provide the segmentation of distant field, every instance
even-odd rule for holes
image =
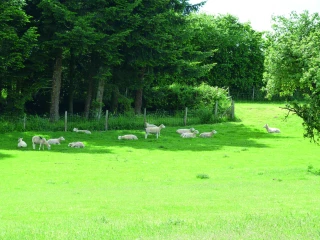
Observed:
[[[165,126],[158,141],[153,135],[144,140],[144,130],[95,132],[90,135],[71,132],[17,132],[2,134],[0,141],[0,168],[1,174],[0,197],[0,239],[8,240],[35,239],[153,239],[157,240],[178,239],[247,239],[320,239],[320,174],[320,147],[303,138],[303,131],[300,118],[292,115],[285,121],[286,112],[279,108],[282,104],[235,103],[236,116],[240,121],[210,125],[187,126],[196,128],[201,132],[215,129],[218,133],[212,138],[181,139],[175,132],[177,127]],[[31,137],[36,134],[49,138],[63,136],[67,140],[59,146],[53,145],[51,151],[32,150]],[[116,136],[128,133],[137,134],[139,141],[119,141]],[[268,134],[263,127],[267,123],[282,130],[280,134]],[[73,141],[83,141],[87,146],[83,149],[73,149],[66,146]],[[22,136],[28,144],[28,149],[17,149],[17,138]]]

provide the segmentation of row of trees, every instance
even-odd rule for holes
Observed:
[[[123,102],[132,102],[135,113],[140,113],[143,106],[144,92],[150,92],[152,87],[181,83],[195,86],[203,82],[213,86],[228,87],[232,91],[242,91],[254,86],[261,87],[263,65],[262,34],[253,30],[250,25],[240,23],[236,17],[229,15],[219,17],[196,13],[203,3],[192,5],[186,0],[161,0],[157,1],[141,0],[68,0],[10,0],[1,5],[0,30],[1,38],[0,61],[0,70],[1,112],[50,112],[51,121],[58,119],[61,105],[70,112],[81,111],[88,117],[90,112],[100,112],[106,103],[111,111],[117,111]]]
[[[304,99],[303,103],[290,103],[285,107],[302,118],[306,127],[306,136],[312,138],[319,135],[320,71],[319,67],[320,25],[319,15],[306,12],[299,14],[293,12],[289,17],[277,16],[273,18],[273,31],[266,33],[254,31],[248,23],[240,23],[237,17],[230,15],[220,15],[216,16],[196,13],[204,3],[193,5],[187,0],[67,0],[5,0],[0,4],[0,113],[19,113],[26,111],[36,113],[49,112],[52,121],[58,120],[61,107],[71,113],[75,111],[84,112],[87,118],[90,112],[99,113],[106,106],[113,111],[118,111],[123,104],[129,105],[139,114],[144,104],[157,101],[157,99],[150,99],[154,88],[160,89],[173,84],[184,84],[195,86],[205,83],[211,86],[228,87],[231,94],[264,87],[268,96],[293,96],[299,93]],[[180,109],[185,106],[174,106]]]

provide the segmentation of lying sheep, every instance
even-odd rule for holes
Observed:
[[[69,147],[78,148],[83,148],[86,146],[81,142],[72,142],[68,144]]]
[[[183,138],[195,138],[198,133],[199,135],[199,131],[197,130],[193,131],[195,132],[189,133],[191,132],[182,133],[181,136]]]
[[[132,134],[127,134],[129,135],[118,136],[118,139],[121,140],[121,139],[128,140],[138,140],[137,136]]]
[[[187,133],[191,133],[195,131],[195,129],[193,128],[189,128],[191,129],[179,129],[176,131],[178,134]]]
[[[90,134],[92,133],[88,130],[79,130],[78,128],[74,128],[73,130],[74,132],[78,132],[83,133]]]
[[[218,131],[214,130],[210,132],[204,132],[199,135],[199,137],[205,138],[209,138],[213,136],[213,135],[217,133],[217,132]]]
[[[23,141],[23,138],[19,138],[18,141],[18,146],[19,148],[23,148],[27,147],[27,145],[25,141]]]
[[[62,137],[60,137],[56,139],[49,139],[47,142],[51,145],[60,145],[60,141],[64,141],[65,140],[64,137],[60,136]]]
[[[271,128],[267,125],[269,124],[264,124],[266,125],[262,128],[266,128],[267,132],[270,133],[280,133],[280,130],[277,128]]]
[[[160,134],[161,129],[165,128],[166,127],[162,124],[158,127],[149,127],[145,128],[145,139],[147,139],[147,136],[150,134],[156,134],[157,139],[159,138],[157,137],[161,135]]]
[[[35,149],[36,145],[37,144],[41,145],[39,146],[39,150],[41,150],[41,146],[44,151],[44,145],[46,145],[49,151],[51,148],[50,144],[46,141],[46,139],[40,136],[33,136],[32,139],[33,149]]]

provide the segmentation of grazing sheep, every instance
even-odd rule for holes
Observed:
[[[19,138],[18,141],[18,146],[19,148],[23,148],[27,147],[27,145],[25,141],[23,141],[23,138]]]
[[[166,127],[162,124],[158,127],[149,127],[145,128],[145,139],[147,139],[147,136],[150,134],[156,134],[157,139],[159,138],[157,137],[161,135],[160,134],[161,129],[165,128]]]
[[[189,128],[191,129],[178,129],[176,132],[179,134],[187,133],[191,133],[195,131],[195,129],[193,128]]]
[[[33,136],[32,139],[33,149],[35,149],[36,145],[37,144],[41,145],[39,146],[39,150],[41,150],[41,146],[44,151],[44,145],[46,145],[49,151],[51,148],[50,144],[46,141],[46,139],[40,136]]]
[[[217,132],[218,131],[214,130],[210,132],[204,132],[199,135],[199,137],[205,138],[209,138],[213,136],[213,135],[217,133]]]
[[[83,148],[86,146],[81,142],[72,142],[68,144],[69,147],[78,148]]]
[[[266,125],[262,128],[266,128],[267,132],[270,133],[280,133],[280,130],[277,128],[271,128],[267,125],[269,124],[264,124]]]
[[[87,130],[79,130],[78,128],[74,128],[73,130],[74,132],[78,132],[82,133],[91,134],[91,131]]]
[[[199,131],[197,130],[193,131],[195,132],[189,133],[191,132],[187,133],[189,132],[185,133],[182,133],[181,136],[183,138],[195,138],[198,133],[199,135]]]
[[[51,145],[60,145],[60,141],[64,141],[65,140],[64,137],[60,136],[62,137],[60,137],[56,139],[49,139],[47,142]]]
[[[128,140],[138,140],[137,136],[132,134],[127,134],[129,135],[118,136],[118,139],[121,140],[121,139]]]

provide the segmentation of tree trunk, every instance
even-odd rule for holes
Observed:
[[[141,114],[142,105],[143,89],[144,78],[145,72],[145,68],[143,68],[140,70],[139,77],[139,84],[140,88],[136,90],[135,101],[135,114]]]
[[[50,114],[50,121],[53,122],[59,120],[59,104],[60,96],[61,84],[62,64],[62,49],[59,49],[59,50],[56,56],[53,72],[52,83],[51,97]]]
[[[98,105],[96,108],[96,118],[99,119],[100,119],[102,111],[103,103],[103,97],[104,91],[105,81],[104,79],[100,79],[99,82],[97,91],[96,100],[96,101]]]
[[[88,119],[91,105],[93,92],[93,82],[94,80],[92,76],[89,76],[89,80],[88,87],[87,95],[85,103],[84,114],[86,119]]]
[[[143,89],[141,88],[136,90],[135,101],[135,114],[141,114],[142,104]]]
[[[112,92],[111,103],[111,111],[114,113],[116,113],[118,109],[119,99],[119,90],[118,86],[114,85],[114,88]]]

